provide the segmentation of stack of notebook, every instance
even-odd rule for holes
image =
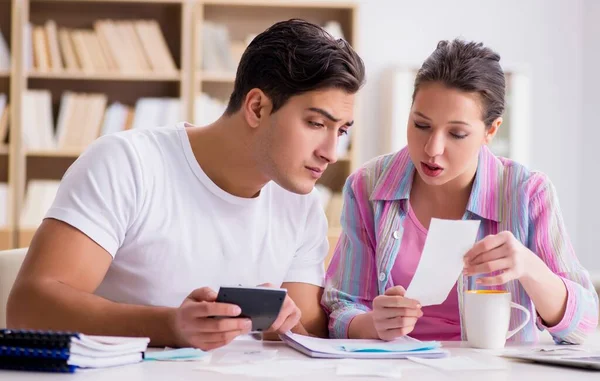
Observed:
[[[142,361],[149,342],[149,338],[111,337],[105,336],[92,336],[79,333],[0,329],[0,369],[25,370],[72,373],[81,368],[101,368],[136,363]]]

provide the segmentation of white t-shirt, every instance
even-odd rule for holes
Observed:
[[[278,286],[283,282],[301,282],[322,286],[324,275],[324,259],[328,252],[327,221],[316,190],[307,195],[294,194],[269,181],[257,197],[249,199],[234,196],[220,189],[203,171],[195,158],[183,123],[174,127],[128,131],[104,136],[96,140],[67,171],[61,182],[56,199],[46,216],[63,221],[83,232],[114,257],[109,269],[96,294],[116,302],[160,306],[178,306],[193,289],[208,286],[217,291],[220,286],[231,285],[254,286],[268,282]]]

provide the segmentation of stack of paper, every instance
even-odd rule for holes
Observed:
[[[409,357],[440,358],[448,356],[448,352],[442,349],[440,342],[424,342],[408,337],[402,337],[390,342],[386,342],[379,340],[358,340],[336,339],[324,339],[316,338],[294,334],[290,332],[281,336],[281,338],[287,345],[308,356],[318,358],[405,358]]]
[[[80,368],[97,368],[128,364],[139,362],[143,360],[143,352],[145,352],[149,343],[149,338],[116,337],[108,336],[88,336],[80,333],[79,335],[71,338],[70,353],[67,363]]]
[[[5,369],[73,373],[79,368],[101,368],[141,362],[150,340],[146,338],[95,336],[90,336],[78,333],[62,332],[0,329],[0,369]]]

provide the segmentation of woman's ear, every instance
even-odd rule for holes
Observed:
[[[492,123],[490,127],[486,130],[484,138],[484,141],[486,145],[490,143],[493,139],[497,133],[503,121],[502,117],[497,117]]]

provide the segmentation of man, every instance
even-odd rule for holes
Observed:
[[[353,125],[354,96],[364,82],[364,65],[359,57],[346,42],[334,39],[319,27],[301,20],[291,20],[274,25],[251,41],[240,62],[233,91],[224,116],[205,128],[182,124],[169,128],[134,130],[101,137],[67,170],[53,205],[37,231],[8,301],[7,314],[8,327],[80,331],[91,334],[151,337],[152,346],[193,346],[207,350],[225,345],[252,327],[246,319],[233,318],[241,312],[235,306],[215,302],[217,287],[228,285],[254,286],[264,284],[286,288],[289,296],[270,331],[275,334],[287,331],[323,336],[327,335],[326,318],[319,305],[324,277],[323,261],[327,253],[327,223],[313,186],[329,164],[334,163],[337,139]],[[211,316],[231,316],[212,320]]]

